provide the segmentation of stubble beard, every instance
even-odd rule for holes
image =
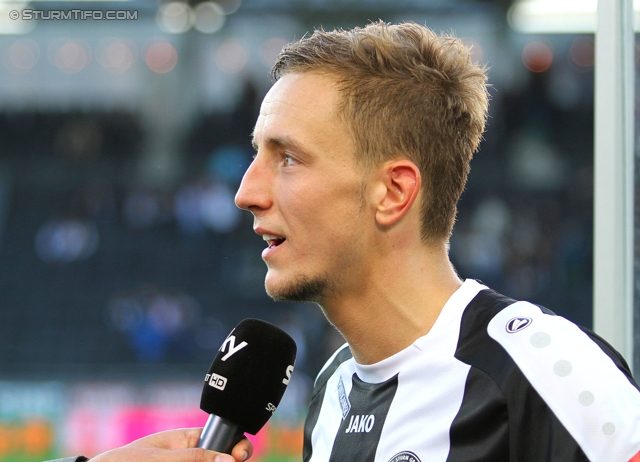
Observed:
[[[328,277],[310,277],[306,275],[299,275],[292,281],[287,283],[282,287],[278,287],[271,290],[265,287],[267,294],[275,301],[304,302],[310,302],[321,303],[332,291],[332,285]]]

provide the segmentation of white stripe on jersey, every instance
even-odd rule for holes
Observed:
[[[355,371],[353,358],[340,365],[338,369],[327,382],[324,398],[318,421],[323,422],[324,426],[320,429],[317,425],[313,431],[311,440],[313,449],[313,455],[309,462],[325,462],[329,460],[335,437],[342,421],[343,416],[338,394],[338,384],[341,377],[344,385],[346,396],[348,396],[352,388],[352,381],[351,377]]]
[[[610,358],[583,332],[575,325],[562,317],[545,314],[536,306],[527,302],[517,302],[504,309],[492,319],[488,326],[488,334],[505,349],[535,389],[574,438],[591,461],[628,461],[640,448],[640,396],[637,390],[618,369]],[[532,322],[515,332],[508,332],[506,326],[514,318],[529,318]],[[530,321],[524,319],[521,326]],[[609,390],[617,390],[614,395]]]
[[[461,319],[464,309],[484,286],[472,280],[468,280],[447,302],[430,332],[416,341],[414,345],[421,350],[421,354],[416,354],[412,361],[405,362],[398,379],[398,389],[386,419],[375,460],[375,462],[388,462],[399,448],[409,448],[420,456],[422,461],[436,462],[446,460],[450,450],[449,431],[462,403],[466,380],[470,366],[459,361],[454,356],[458,342]],[[424,422],[424,415],[429,415],[429,429],[425,431],[415,428],[415,422]]]

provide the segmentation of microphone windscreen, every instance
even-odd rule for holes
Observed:
[[[255,435],[270,418],[278,405],[290,380],[294,365],[297,348],[293,339],[285,332],[273,324],[257,319],[245,319],[238,324],[224,341],[212,363],[206,376],[200,406],[203,411],[223,418],[237,425],[242,431]]]

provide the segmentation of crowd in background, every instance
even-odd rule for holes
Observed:
[[[6,145],[0,161],[0,302],[4,308],[0,313],[0,360],[6,372],[20,374],[38,363],[47,371],[97,370],[103,365],[133,365],[140,363],[187,366],[209,362],[224,335],[243,317],[258,316],[285,325],[299,341],[302,351],[313,345],[299,361],[299,369],[313,377],[339,338],[332,327],[328,326],[315,306],[270,302],[263,289],[264,265],[259,256],[264,243],[251,230],[251,215],[236,208],[232,199],[251,157],[250,135],[261,95],[249,82],[234,112],[201,114],[182,143],[182,180],[168,187],[154,188],[138,180],[135,165],[144,132],[133,113],[8,113],[0,115],[0,134]],[[551,87],[557,83],[552,73],[531,73],[529,83],[504,94],[494,88],[490,120],[483,143],[473,162],[469,183],[459,207],[458,223],[451,241],[451,256],[461,276],[479,279],[510,296],[540,303],[588,327],[591,323],[592,171],[592,72],[577,67],[572,78],[588,90],[572,100],[554,94]]]

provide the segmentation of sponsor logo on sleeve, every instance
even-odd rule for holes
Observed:
[[[344,420],[349,413],[350,409],[352,408],[347,396],[342,378],[341,376],[338,385],[338,395],[341,408],[342,412],[342,419]]]
[[[515,333],[520,331],[524,329],[530,325],[534,321],[530,318],[526,317],[514,317],[507,322],[506,327],[506,331],[509,333]]]
[[[397,454],[390,459],[389,462],[421,462],[421,461],[417,455],[412,452],[407,451],[403,451],[403,452]]]

